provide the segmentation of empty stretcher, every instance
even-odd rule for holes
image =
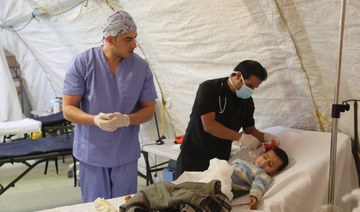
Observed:
[[[35,140],[29,139],[20,140],[8,143],[4,143],[0,144],[0,170],[1,166],[7,163],[22,163],[28,167],[12,181],[8,185],[4,186],[0,185],[0,195],[10,188],[15,186],[15,183],[23,177],[36,166],[41,163],[62,156],[72,155],[73,134],[64,134],[57,136],[50,136],[43,138]],[[76,186],[76,177],[74,177],[74,186]],[[74,163],[76,159],[73,157]],[[76,170],[76,167],[73,168]]]

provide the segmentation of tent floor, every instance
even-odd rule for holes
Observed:
[[[32,170],[23,178],[15,184],[15,186],[3,193],[0,198],[0,205],[1,211],[14,211],[18,212],[25,211],[35,211],[76,204],[81,203],[81,196],[80,187],[74,187],[74,183],[73,178],[67,177],[69,165],[73,162],[71,157],[65,157],[65,163],[59,158],[58,162],[59,168],[59,174],[56,174],[55,166],[53,161],[49,161],[49,166],[47,171],[47,175],[44,175],[45,163],[41,163]],[[0,167],[0,183],[5,184],[9,182],[23,170],[26,168],[25,165],[19,163],[13,164],[8,163]],[[139,188],[146,185],[145,179],[139,177]]]

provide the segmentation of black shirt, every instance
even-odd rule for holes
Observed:
[[[216,137],[204,131],[204,130],[201,120],[201,116],[210,112],[215,112],[216,116],[215,119],[226,127],[238,132],[242,128],[254,126],[254,120],[253,116],[255,108],[253,100],[251,97],[247,99],[240,99],[229,89],[227,82],[228,77],[224,78],[214,79],[201,83],[197,92],[196,95],[187,129],[181,147],[181,152],[177,161],[177,171],[176,175],[178,176],[184,171],[203,171],[207,169],[209,165],[209,161],[214,158],[228,160],[230,156],[231,146],[232,141]]]

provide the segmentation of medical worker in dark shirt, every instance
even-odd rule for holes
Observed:
[[[203,171],[207,169],[209,165],[209,161],[214,158],[228,160],[230,156],[232,142],[235,141],[242,144],[249,149],[257,149],[263,141],[270,142],[274,139],[278,141],[276,137],[268,133],[264,133],[256,129],[253,115],[255,108],[253,100],[251,96],[253,92],[267,77],[267,71],[258,61],[246,60],[239,63],[234,70],[230,77],[208,80],[200,84],[195,99],[189,121],[181,147],[181,151],[177,161],[176,179],[185,171]]]

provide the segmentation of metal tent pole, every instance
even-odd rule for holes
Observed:
[[[349,110],[349,105],[338,105],[339,95],[339,89],[341,73],[342,56],[343,36],[344,32],[345,12],[346,4],[346,0],[342,0],[341,7],[341,13],[339,31],[339,45],[338,52],[337,75],[337,80],[335,89],[334,102],[332,106],[332,127],[331,138],[330,159],[329,180],[328,189],[329,187],[328,194],[328,206],[332,209],[331,207],[334,206],[334,192],[336,161],[337,136],[338,124],[338,119],[340,116],[340,112],[344,112],[345,110]]]

